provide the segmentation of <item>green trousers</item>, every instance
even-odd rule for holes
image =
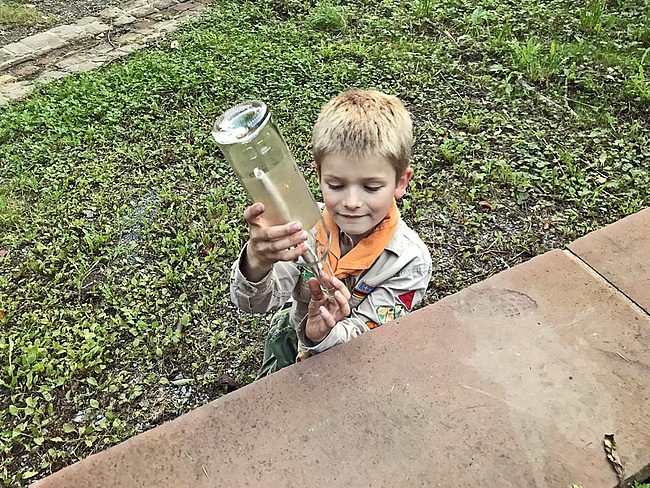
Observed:
[[[295,329],[290,322],[290,316],[291,308],[287,308],[277,312],[272,318],[265,345],[263,361],[260,369],[256,378],[259,379],[268,375],[285,367],[295,363],[298,349],[298,341]]]

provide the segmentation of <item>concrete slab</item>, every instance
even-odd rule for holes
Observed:
[[[81,52],[61,59],[56,62],[56,67],[60,69],[66,69],[72,66],[77,65],[88,62],[94,58],[95,54],[88,52]]]
[[[111,26],[108,25],[99,21],[94,21],[83,25],[85,31],[91,35],[95,35],[103,33],[112,29]]]
[[[260,486],[277,487],[402,486],[554,488],[579,484],[588,488],[615,487],[618,480],[603,451],[604,435],[614,434],[627,475],[648,476],[650,455],[650,318],[569,253],[553,251],[335,348],[232,393],[190,413],[67,468],[32,486],[39,488],[64,487],[168,487]]]
[[[16,57],[22,57],[27,56],[33,54],[35,50],[27,45],[20,42],[16,42],[5,45],[2,49],[5,55],[10,55]]]
[[[57,35],[51,34],[48,30],[48,32],[39,33],[22,39],[19,44],[21,44],[39,53],[45,53],[57,49],[66,45],[67,41],[63,38]]]
[[[74,25],[83,26],[99,21],[98,17],[91,16],[87,16],[77,20]]]
[[[99,12],[100,18],[107,20],[111,20],[125,15],[127,13],[123,9],[116,7],[109,7]]]
[[[175,4],[179,3],[178,0],[153,0],[155,1],[151,4],[157,9],[162,10],[166,9]]]
[[[103,63],[96,63],[90,60],[88,61],[80,62],[66,67],[65,70],[72,73],[75,72],[85,72],[99,67]]]
[[[69,73],[63,71],[53,70],[45,70],[34,82],[46,83],[52,80],[59,79],[64,77],[68,75]]]
[[[4,97],[8,99],[13,100],[21,98],[31,91],[32,85],[29,81],[18,81],[17,82],[7,83],[0,86],[0,92]]]
[[[46,31],[50,34],[61,37],[63,39],[69,40],[72,39],[76,39],[80,37],[80,34],[85,33],[84,29],[78,25],[61,25]]]
[[[650,313],[650,207],[577,240],[567,247],[590,266],[647,312]]]

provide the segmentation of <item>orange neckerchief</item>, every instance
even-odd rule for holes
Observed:
[[[340,242],[339,243],[340,230],[338,226],[325,208],[323,216],[330,229],[332,237],[332,243],[327,258],[329,264],[336,277],[342,280],[350,276],[355,276],[368,269],[384,250],[392,237],[401,215],[394,200],[386,216],[374,229],[370,234],[355,245],[345,256],[341,257]],[[320,226],[317,238],[319,242],[326,242],[324,230]]]

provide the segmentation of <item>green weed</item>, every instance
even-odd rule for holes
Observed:
[[[41,13],[33,6],[25,5],[21,3],[7,2],[0,2],[0,25],[15,26],[21,26],[37,24],[49,23],[50,21],[49,17]]]
[[[432,16],[434,9],[435,4],[433,0],[412,0],[411,5],[412,10],[413,14],[416,19],[426,19]]]
[[[540,41],[534,38],[529,38],[523,43],[516,40],[512,41],[512,46],[516,65],[533,81],[548,81],[559,71],[562,61],[560,45],[554,41],[551,42],[547,51]]]
[[[580,29],[586,33],[599,33],[603,30],[610,28],[614,24],[615,18],[613,15],[606,15],[605,12],[606,0],[591,0],[589,4],[580,12]]]
[[[347,23],[346,13],[342,7],[333,4],[327,0],[322,0],[316,7],[312,9],[307,18],[307,22],[309,26],[315,29],[330,31],[341,31],[345,30]]]
[[[650,51],[650,47],[644,53],[638,65],[637,72],[633,74],[627,84],[628,91],[635,97],[639,97],[643,101],[650,101],[650,79],[646,79],[644,63],[646,57]]]

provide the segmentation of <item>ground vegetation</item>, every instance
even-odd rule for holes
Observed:
[[[252,380],[260,359],[268,317],[247,315],[234,310],[228,299],[229,267],[247,237],[242,212],[248,201],[209,134],[215,117],[230,106],[248,98],[267,101],[297,160],[316,192],[310,152],[310,132],[320,106],[333,95],[352,87],[375,88],[400,96],[414,117],[416,136],[413,161],[415,176],[400,207],[405,220],[418,231],[431,250],[435,268],[425,305],[646,207],[650,191],[650,3],[646,0],[592,0],[577,7],[575,2],[428,0],[317,1],[309,0],[216,1],[200,19],[116,64],[54,82],[0,110],[0,477],[7,486],[21,486],[196,407]]]

